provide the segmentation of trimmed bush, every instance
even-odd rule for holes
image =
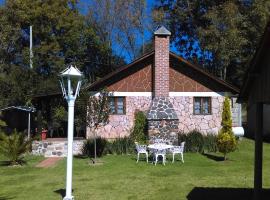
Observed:
[[[87,139],[84,143],[82,149],[82,153],[83,155],[87,155],[89,157],[94,157],[95,155],[94,149],[95,150],[94,140],[92,137],[91,139]],[[108,142],[107,141],[107,140],[100,137],[99,137],[97,138],[96,139],[96,149],[97,157],[101,157],[104,153],[104,151]]]
[[[148,139],[147,132],[147,120],[146,116],[143,111],[139,111],[135,113],[135,121],[133,129],[130,136],[134,143],[134,141],[136,141],[140,143],[146,143]]]

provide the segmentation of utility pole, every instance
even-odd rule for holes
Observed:
[[[32,57],[33,59],[32,45],[32,26],[30,26],[30,48],[29,49],[30,53],[29,51],[30,59],[30,69],[33,69],[33,64]]]

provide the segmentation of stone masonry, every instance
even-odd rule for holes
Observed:
[[[44,140],[46,141],[34,141],[32,144],[32,154],[37,155],[42,155],[46,157],[66,157],[67,155],[67,141],[50,141]],[[73,154],[75,155],[79,155],[83,152],[81,151],[83,146],[84,140],[74,140],[73,145]]]

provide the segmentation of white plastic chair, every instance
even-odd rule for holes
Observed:
[[[155,149],[154,153],[155,161],[155,166],[157,164],[158,158],[160,155],[162,157],[162,161],[163,165],[165,165],[166,159],[166,149],[162,149],[162,150]]]
[[[180,154],[182,162],[184,163],[183,153],[184,151],[185,142],[182,142],[180,146],[175,146],[172,148],[170,150],[173,156],[172,164],[173,162],[174,164],[174,160],[175,154]]]
[[[148,163],[148,157],[147,146],[145,145],[139,145],[136,141],[135,143],[137,154],[137,162],[138,164],[140,154],[145,154],[147,163]]]

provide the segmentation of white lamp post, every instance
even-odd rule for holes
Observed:
[[[60,73],[61,81],[60,81],[63,94],[64,98],[67,100],[68,106],[68,146],[67,161],[66,182],[66,195],[63,200],[73,200],[74,198],[72,195],[72,170],[73,148],[73,141],[74,119],[74,110],[75,100],[79,93],[80,88],[81,84],[82,74],[77,68],[71,65],[69,67]]]

